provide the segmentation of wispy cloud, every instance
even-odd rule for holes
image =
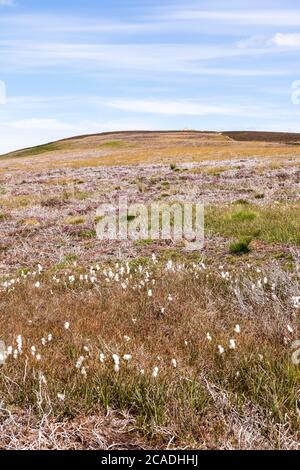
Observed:
[[[0,109],[0,147],[14,148],[57,139],[64,136],[112,130],[150,128],[244,128],[267,127],[273,123],[286,129],[285,121],[299,120],[300,107],[292,106],[288,93],[293,80],[299,79],[300,13],[296,0],[245,0],[241,2],[237,0],[209,0],[180,2],[175,0],[127,2],[135,7],[126,11],[123,0],[104,2],[85,0],[84,8],[77,9],[79,2],[55,2],[17,1],[15,8],[3,8],[15,2],[0,0],[1,11],[0,20],[0,80],[6,80],[8,96],[6,107]],[[287,90],[279,94],[273,90]],[[14,97],[9,94],[14,92],[20,96]]]
[[[300,47],[300,33],[289,33],[285,34],[281,33],[277,33],[272,39],[271,42],[277,46],[280,47]]]
[[[256,25],[269,26],[300,26],[300,9],[287,9],[277,10],[271,9],[267,10],[259,9],[255,10],[251,9],[229,10],[206,10],[182,8],[165,15],[165,17],[172,18],[178,20],[187,20],[194,21],[199,20],[223,22],[234,24]]]
[[[300,33],[277,33],[273,36],[255,36],[241,40],[236,43],[239,48],[245,49],[249,48],[251,50],[256,49],[263,48],[264,52],[268,47],[271,54],[276,53],[276,49],[275,51],[273,47],[277,48],[277,54],[278,53],[282,53],[282,50],[278,51],[278,48],[286,48],[284,47],[293,48],[300,48]]]
[[[59,68],[63,70],[73,66],[78,69],[79,64],[83,71],[90,70],[102,72],[104,70],[126,70],[134,72],[138,71],[162,74],[168,72],[175,72],[187,75],[246,76],[284,75],[289,72],[280,68],[246,67],[229,67],[224,64],[224,59],[264,55],[270,52],[268,48],[247,49],[234,46],[208,46],[184,44],[122,44],[72,43],[40,42],[13,40],[0,40],[0,64],[3,69],[7,68],[17,71],[35,70],[46,71],[52,68]],[[215,66],[217,59],[222,59],[222,66]],[[213,61],[214,65],[209,65],[207,61]]]
[[[119,99],[107,99],[101,101],[104,105],[124,111],[136,113],[145,113],[174,116],[186,116],[225,115],[235,115],[244,114],[251,111],[244,108],[231,106],[211,105],[195,101],[187,100],[155,100]]]
[[[58,120],[49,118],[35,119],[31,119],[20,121],[15,121],[1,122],[0,131],[0,155],[20,148],[28,147],[61,139],[67,136],[72,136],[110,131],[127,130],[157,130],[165,128],[169,126],[142,118],[135,119],[124,117],[125,118],[101,120],[94,119],[76,121],[67,123]]]
[[[62,122],[56,119],[40,118],[42,119],[32,118],[33,119],[28,119],[10,122],[7,123],[8,126],[18,129],[25,130],[32,130],[39,131],[37,130],[58,131],[69,131],[73,129],[72,125]]]

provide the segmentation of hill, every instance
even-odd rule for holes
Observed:
[[[265,132],[221,132],[199,131],[129,131],[127,132],[112,132],[74,137],[30,148],[20,150],[0,156],[0,168],[23,168],[46,169],[66,167],[74,168],[119,165],[146,164],[161,164],[199,162],[207,160],[227,160],[252,157],[275,157],[280,158],[291,157],[300,155],[300,134],[296,134]]]

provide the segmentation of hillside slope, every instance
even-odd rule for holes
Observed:
[[[36,170],[66,167],[74,168],[119,165],[144,164],[162,164],[197,162],[208,160],[223,160],[253,157],[267,157],[286,158],[300,156],[300,134],[271,133],[255,132],[222,132],[224,133],[197,131],[132,131],[130,132],[113,132],[75,137],[10,153],[0,157],[0,169],[16,169],[23,168]]]

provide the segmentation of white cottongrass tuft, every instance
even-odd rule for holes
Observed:
[[[105,359],[105,354],[104,353],[100,353],[99,355],[99,359],[101,363],[104,363]]]
[[[113,357],[114,365],[114,369],[117,374],[120,370],[120,358],[117,354],[113,354],[112,359]]]
[[[23,342],[22,337],[21,335],[18,335],[17,340],[17,348],[20,355],[22,352],[22,346]]]
[[[157,378],[159,371],[159,369],[156,365],[153,370],[152,375],[153,378]]]
[[[224,354],[225,350],[223,346],[222,345],[218,345],[218,350],[220,355]]]
[[[77,369],[81,369],[84,359],[84,357],[82,356],[80,356],[77,361],[76,366]]]
[[[236,349],[236,344],[235,339],[230,339],[229,342],[229,349],[233,350]]]
[[[125,360],[123,361],[130,362],[132,359],[132,355],[130,354],[124,354],[123,359]]]
[[[120,363],[120,359],[118,355],[117,354],[113,354],[113,356],[112,357],[115,364],[117,363],[118,365]]]

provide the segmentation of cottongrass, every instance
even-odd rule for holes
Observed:
[[[39,268],[16,282],[2,283],[0,327],[3,339],[7,345],[5,364],[0,367],[0,386],[4,409],[32,410],[37,417],[50,416],[57,420],[91,416],[97,411],[127,413],[134,421],[139,434],[148,443],[151,438],[162,448],[171,440],[175,447],[246,448],[250,441],[253,448],[280,448],[294,448],[299,438],[299,367],[291,362],[291,345],[299,336],[299,321],[294,299],[299,297],[299,278],[296,271],[285,271],[274,265],[257,270],[252,266],[212,268],[203,263],[161,263],[156,256],[146,265],[120,264],[108,267],[95,267],[79,274],[74,272],[56,273],[55,279]],[[37,278],[41,288],[36,288]]]

